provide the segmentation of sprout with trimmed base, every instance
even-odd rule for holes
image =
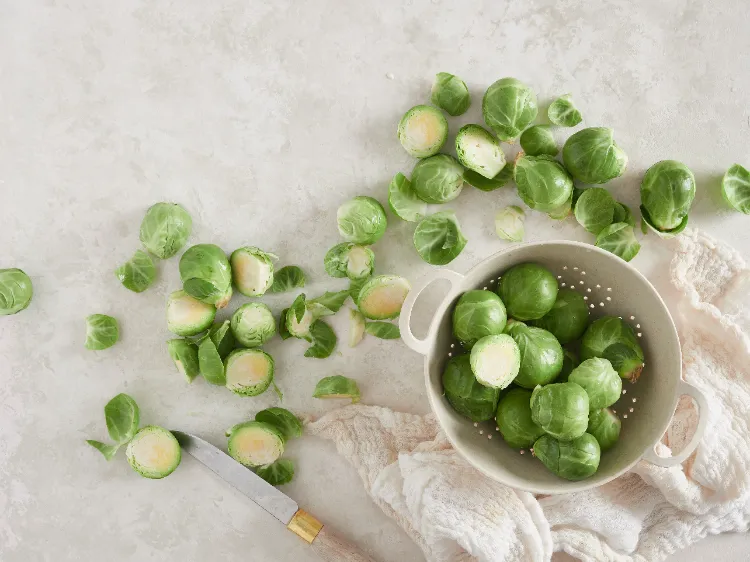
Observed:
[[[442,211],[429,216],[424,219],[417,225],[413,237],[414,246],[422,259],[432,265],[445,265],[451,262],[460,254],[467,244],[467,240],[462,233],[457,217],[453,211]]]
[[[591,435],[585,433],[572,441],[560,441],[549,435],[542,436],[534,444],[534,454],[550,471],[562,478],[573,481],[581,480],[590,477],[598,470],[601,451],[596,439]]]
[[[616,255],[625,261],[630,261],[637,255],[640,250],[641,246],[635,236],[634,230],[632,226],[626,223],[613,223],[600,231],[597,237],[595,245],[598,247]]]
[[[114,345],[119,340],[119,330],[117,320],[111,316],[100,314],[94,314],[86,317],[86,334],[85,347],[90,350],[104,350]]]
[[[0,316],[15,314],[27,308],[32,299],[33,293],[33,289],[31,280],[26,273],[19,269],[15,268],[9,269],[0,269]]]
[[[337,338],[335,332],[331,329],[329,325],[322,320],[315,320],[310,328],[310,333],[312,345],[305,351],[304,356],[307,357],[321,359],[329,357],[333,351],[337,342]]]
[[[200,373],[198,355],[198,346],[192,341],[185,339],[174,339],[167,342],[169,353],[178,371],[186,378],[189,383],[193,381]]]
[[[323,399],[333,399],[338,398],[351,399],[352,403],[358,403],[360,400],[360,391],[357,382],[352,379],[339,375],[327,377],[320,380],[317,384],[312,397]]]
[[[452,116],[457,116],[466,112],[470,105],[470,94],[465,82],[458,77],[449,73],[441,72],[437,74],[431,90],[431,102],[436,106],[442,109]]]
[[[589,415],[589,421],[587,433],[593,436],[597,441],[602,452],[604,452],[612,448],[619,438],[621,429],[621,420],[613,413],[611,409],[607,408],[605,409],[591,411]]]
[[[738,164],[735,164],[730,167],[722,178],[721,189],[723,197],[728,204],[736,210],[745,214],[750,214],[750,171]]]
[[[160,479],[169,475],[179,466],[181,459],[181,449],[178,441],[170,431],[158,426],[149,425],[140,429],[128,444],[126,451],[126,457],[133,470],[145,477],[151,479]]]
[[[417,163],[412,172],[411,185],[418,197],[425,202],[437,204],[448,202],[459,196],[463,186],[463,177],[464,169],[455,158],[446,154],[436,154]]]
[[[547,155],[535,156],[520,155],[516,161],[514,171],[514,178],[519,196],[530,208],[543,212],[553,212],[560,208],[571,196],[573,188],[572,178],[561,164]]]
[[[538,386],[533,390],[530,403],[533,421],[552,436],[563,441],[570,441],[584,434],[588,425],[589,401],[586,391],[580,386],[572,382],[548,384],[544,386]]]
[[[140,227],[140,240],[148,251],[161,259],[168,259],[177,253],[185,244],[192,230],[192,219],[186,210],[178,204],[161,202],[151,206],[146,213]]]
[[[482,337],[471,349],[470,357],[471,369],[479,383],[490,388],[503,389],[510,385],[517,376],[519,371],[521,358],[518,346],[514,340],[508,334],[501,334]]]
[[[503,438],[510,447],[517,448],[524,448],[531,447],[538,438],[544,434],[544,430],[532,420],[530,402],[532,391],[515,388],[505,394],[499,401],[496,414],[496,423]]]
[[[486,421],[494,416],[497,406],[500,390],[484,386],[477,381],[472,371],[469,354],[452,357],[447,361],[442,377],[442,383],[445,397],[456,412],[476,422]]]
[[[373,244],[383,236],[387,227],[387,220],[385,211],[380,203],[372,197],[364,196],[358,196],[341,205],[337,211],[337,220],[339,233],[346,241],[358,244],[369,245]]]
[[[545,268],[537,264],[531,263],[524,263],[512,267],[502,275],[498,289],[498,293],[506,307],[509,316],[515,319],[523,321],[534,320],[541,318],[549,312],[555,304],[558,292],[558,285],[554,275]]]
[[[590,188],[583,191],[575,204],[574,213],[576,219],[587,231],[596,236],[605,228],[611,224],[614,218],[614,214],[617,203],[609,192],[603,188]]]
[[[274,360],[270,355],[258,349],[239,349],[232,352],[226,360],[225,375],[227,388],[240,396],[258,396],[267,390],[273,381],[274,373]]]
[[[498,211],[495,217],[495,229],[498,236],[502,239],[512,242],[522,242],[525,230],[524,226],[525,218],[525,212],[519,206],[509,206]]]
[[[534,326],[547,330],[553,334],[560,344],[565,344],[578,339],[583,335],[589,323],[589,308],[582,295],[573,289],[561,288],[558,292],[555,302],[550,311],[541,318],[531,322]]]
[[[245,304],[238,308],[232,316],[231,323],[232,331],[237,341],[242,345],[246,347],[257,347],[263,344],[272,338],[276,332],[276,322],[270,310],[265,304],[257,302],[253,302]]]
[[[619,317],[611,316],[606,316],[596,320],[588,327],[582,339],[580,352],[582,360],[598,357],[608,359],[621,378],[635,382],[640,377],[644,362],[644,355],[642,349],[632,328]]]
[[[156,275],[156,270],[152,258],[145,252],[141,250],[137,250],[131,259],[120,266],[115,270],[115,274],[125,288],[137,293],[143,292],[154,282]]]
[[[562,369],[563,359],[563,350],[554,335],[543,329],[527,325],[522,322],[510,320],[506,332],[516,343],[520,352],[520,366],[518,374],[513,382],[517,385],[527,389],[532,389],[539,385],[544,385],[554,380],[559,374]]]
[[[375,256],[373,252],[368,247],[346,242],[338,244],[329,250],[324,259],[324,266],[327,273],[331,276],[337,278],[341,278],[348,277],[349,279],[356,280],[369,277],[373,273]]]
[[[501,299],[493,292],[486,290],[472,290],[462,294],[454,309],[452,318],[453,333],[465,349],[471,349],[478,340],[486,336],[502,334],[505,328],[507,320],[506,308]]]
[[[415,222],[421,220],[427,213],[427,204],[418,197],[411,183],[403,174],[399,172],[394,176],[389,185],[389,193],[388,202],[391,209],[394,214],[403,220],[409,222]]]
[[[448,131],[448,122],[438,108],[426,105],[417,105],[406,112],[399,123],[397,132],[400,143],[409,155],[418,158],[424,158],[436,154],[442,147],[447,139]]]
[[[597,358],[590,358],[579,364],[570,374],[568,380],[581,386],[586,392],[589,398],[589,410],[596,410],[608,407],[615,403],[620,397],[622,386],[622,380],[607,359]]]
[[[234,283],[241,294],[251,297],[261,296],[270,289],[274,281],[274,269],[273,260],[278,259],[274,254],[267,253],[254,246],[246,246],[236,250],[231,254],[230,261],[232,275]]]
[[[627,166],[628,159],[626,154],[614,141],[612,129],[601,127],[584,128],[573,134],[566,142],[563,148],[563,162],[569,173],[576,179],[587,184],[603,184],[623,174]]]
[[[547,155],[553,157],[558,154],[559,149],[552,133],[548,125],[535,125],[525,130],[521,135],[519,140],[522,149],[525,154],[531,156]]]
[[[232,297],[232,274],[229,262],[223,250],[214,244],[199,244],[188,248],[180,259],[179,270],[185,292],[204,303],[215,305],[217,309],[224,308]]]
[[[506,163],[502,170],[492,179],[488,179],[472,170],[465,170],[463,174],[464,181],[470,185],[484,192],[490,192],[505,186],[512,180],[515,167],[514,163],[510,161],[506,161]]]
[[[488,179],[494,178],[503,168],[506,164],[506,158],[496,138],[479,125],[468,124],[464,126],[458,131],[455,142],[456,150],[459,162],[468,169],[472,170]]]
[[[405,278],[392,275],[381,275],[370,279],[361,289],[359,295],[358,308],[367,319],[376,320],[385,320],[395,318],[399,315],[404,301],[411,287],[409,282]]]
[[[548,111],[548,117],[551,122],[558,126],[569,127],[573,127],[579,124],[582,120],[581,112],[577,109],[570,94],[567,94],[560,97],[550,104]]]
[[[366,323],[364,315],[357,310],[349,309],[350,318],[349,347],[355,347],[361,342],[364,336]]]
[[[495,132],[500,140],[509,141],[515,138],[534,121],[538,113],[537,100],[535,93],[525,84],[515,78],[503,78],[492,84],[485,93],[482,102],[482,112],[485,123]]]
[[[235,426],[231,429],[228,438],[228,452],[230,456],[243,465],[252,468],[267,466],[277,461],[284,452],[285,440],[282,434],[275,426],[259,421],[249,421]]]
[[[667,238],[673,237],[684,230],[688,222],[688,215],[696,193],[696,185],[694,175],[688,167],[678,161],[667,160],[658,162],[649,168],[643,178],[640,189],[642,218],[649,227],[662,237]]]
[[[216,309],[213,305],[207,304],[196,299],[188,294],[183,290],[179,290],[170,294],[168,298],[166,315],[167,317],[167,326],[169,331],[181,336],[190,336],[198,334],[209,328],[216,316]]]

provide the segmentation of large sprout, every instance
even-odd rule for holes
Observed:
[[[532,419],[550,435],[562,441],[570,441],[584,434],[588,425],[589,401],[586,391],[580,385],[570,382],[548,384],[544,386],[537,386],[532,393],[531,401]]]
[[[129,463],[134,470],[144,477],[152,479],[161,479],[172,473],[181,462],[181,449],[177,440],[171,432],[161,427],[152,425],[141,428],[127,445],[126,456]]]
[[[132,291],[138,293],[145,291],[154,281],[156,276],[156,270],[152,258],[145,252],[141,250],[137,250],[131,259],[120,266],[115,270],[115,275],[119,279],[123,286]]]
[[[611,406],[619,399],[622,388],[622,380],[607,359],[597,358],[591,358],[581,362],[570,374],[567,380],[581,386],[586,392],[589,398],[589,410],[597,410]]]
[[[431,101],[435,106],[439,107],[452,116],[457,116],[466,112],[470,105],[470,94],[465,82],[458,77],[450,73],[440,72],[436,76],[431,93]]]
[[[539,385],[544,385],[554,380],[561,371],[563,363],[563,350],[556,338],[549,332],[543,329],[530,326],[518,321],[510,321],[506,331],[516,343],[520,352],[520,368],[518,374],[513,382],[523,388],[532,389]]]
[[[185,292],[197,299],[205,303],[214,305],[219,309],[227,306],[232,295],[232,274],[229,262],[223,250],[214,244],[200,244],[191,247],[180,257],[179,270]]]
[[[388,202],[391,209],[394,214],[403,220],[409,222],[417,222],[427,215],[427,204],[419,198],[411,183],[403,174],[399,172],[394,176],[389,185],[389,193]]]
[[[519,80],[512,78],[502,78],[491,85],[485,93],[482,103],[482,110],[484,121],[497,135],[503,141],[508,141],[515,138],[534,121],[538,111],[536,95],[530,88]]]
[[[467,241],[462,232],[455,213],[451,211],[442,211],[429,216],[424,219],[417,225],[413,237],[414,246],[422,259],[432,265],[446,265],[455,259],[466,246]]]
[[[495,229],[498,237],[511,242],[520,242],[523,240],[525,228],[524,229],[525,215],[523,209],[517,206],[509,206],[497,211],[495,218]]]
[[[150,253],[162,259],[170,258],[178,252],[185,244],[192,230],[192,219],[185,209],[177,203],[157,203],[148,209],[140,227],[140,240]]]
[[[575,179],[588,184],[602,184],[623,174],[627,165],[627,155],[614,141],[612,129],[600,127],[584,128],[569,137],[563,148],[563,161],[568,171]]]
[[[216,315],[216,308],[212,305],[200,301],[189,295],[183,289],[170,294],[167,303],[167,326],[169,331],[181,336],[190,336],[198,334],[210,327]]]
[[[573,188],[573,183],[570,176],[562,165],[551,157],[545,155],[537,156],[530,156],[522,155],[515,161],[514,180],[517,186],[519,196],[530,208],[543,212],[549,212],[554,211],[564,204],[570,198]]]
[[[30,304],[33,294],[33,289],[31,280],[26,273],[21,270],[16,268],[10,269],[0,269],[0,315],[10,315],[15,314],[25,309]]]
[[[509,316],[515,319],[523,321],[533,320],[541,318],[551,310],[555,303],[558,291],[557,281],[550,271],[535,263],[524,263],[512,267],[502,275],[498,289],[498,293],[506,307]]]
[[[490,388],[479,383],[472,372],[469,354],[455,356],[449,359],[443,372],[442,381],[445,397],[456,412],[476,422],[486,421],[492,418],[496,411],[500,392],[498,389]]]
[[[727,171],[723,177],[721,182],[722,194],[727,203],[736,210],[746,214],[750,214],[750,171],[738,164],[733,164]]]
[[[234,283],[240,293],[246,296],[253,297],[261,296],[272,287],[274,280],[274,269],[273,260],[278,258],[273,254],[267,253],[254,246],[247,246],[235,250],[231,255],[230,259],[231,271]]]
[[[510,385],[516,377],[519,371],[521,358],[518,346],[514,340],[506,334],[484,336],[471,348],[470,359],[471,369],[479,383],[490,388],[503,389]]]
[[[348,242],[367,245],[373,244],[382,237],[386,230],[387,222],[385,211],[380,203],[371,197],[365,196],[358,196],[338,207],[337,216],[338,229],[341,236]]]
[[[581,112],[576,107],[570,94],[566,94],[555,100],[548,108],[548,117],[551,122],[558,126],[569,127],[573,127],[579,124],[582,120]]]
[[[497,426],[503,438],[510,447],[517,448],[531,447],[537,439],[544,434],[544,430],[532,420],[530,402],[532,392],[524,389],[513,388],[504,395],[499,402],[496,415]]]
[[[462,127],[457,133],[455,143],[459,162],[468,169],[472,170],[488,179],[494,178],[503,168],[506,164],[505,155],[495,137],[479,125],[468,124]]]
[[[694,175],[689,168],[680,162],[669,160],[658,162],[648,169],[641,183],[641,211],[644,222],[662,236],[670,237],[679,233],[686,227],[688,220],[688,214],[696,193],[696,187]]]
[[[585,433],[578,438],[568,441],[559,440],[549,435],[542,436],[534,443],[534,454],[550,471],[562,478],[573,481],[581,480],[589,477],[597,471],[600,459],[600,448],[595,437]]]
[[[589,322],[589,311],[588,306],[582,295],[573,289],[561,288],[558,292],[555,302],[549,312],[540,319],[533,321],[533,325],[551,332],[562,345],[579,339],[585,331]]]
[[[595,188],[585,189],[576,202],[574,212],[576,219],[587,231],[596,236],[606,227],[613,223],[615,208],[617,203],[612,196],[605,188]]]
[[[630,225],[623,222],[611,224],[598,233],[595,245],[616,255],[625,261],[630,261],[637,255],[640,250],[641,246],[635,236],[634,228]]]
[[[419,198],[428,203],[440,204],[453,200],[460,194],[463,184],[463,167],[452,156],[445,154],[436,154],[417,163],[412,172],[411,181],[412,187]]]
[[[466,349],[471,349],[476,342],[484,336],[501,334],[505,328],[507,319],[505,306],[500,298],[493,292],[486,290],[473,290],[465,293],[460,297],[454,309],[452,318],[453,330],[454,335]]]
[[[640,376],[644,362],[644,355],[642,349],[632,328],[619,317],[611,316],[605,316],[594,321],[588,328],[584,334],[581,345],[581,359],[585,360],[595,357],[607,359],[622,378],[635,382]]]
[[[438,108],[426,105],[419,105],[408,110],[401,120],[398,126],[398,137],[404,149],[412,156],[419,158],[429,157],[439,152],[446,140],[448,132],[448,125],[445,118]]]
[[[246,347],[258,347],[273,337],[276,332],[276,325],[275,320],[270,310],[265,304],[257,302],[251,302],[243,305],[236,310],[231,319],[231,329],[237,341],[242,345]]]
[[[553,157],[558,154],[559,149],[552,133],[548,125],[534,125],[523,132],[520,137],[520,144],[523,151],[526,155],[532,156],[547,155]]]
[[[324,266],[327,273],[331,276],[337,278],[342,278],[347,277],[353,280],[365,279],[370,277],[374,268],[374,253],[368,247],[350,243],[339,243],[328,251],[324,259]]]

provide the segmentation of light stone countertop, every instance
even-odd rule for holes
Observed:
[[[616,2],[383,0],[379,2],[314,1],[0,0],[0,267],[21,267],[33,278],[35,296],[29,310],[0,320],[0,555],[3,562],[82,561],[313,561],[305,546],[262,511],[187,457],[176,473],[161,482],[136,477],[122,455],[108,463],[83,440],[106,438],[102,407],[117,392],[129,392],[141,406],[143,422],[187,430],[222,445],[224,429],[277,402],[272,392],[247,400],[199,381],[188,387],[174,369],[165,348],[164,298],[180,285],[176,258],[159,264],[158,283],[140,296],[121,288],[112,271],[139,247],[138,228],[146,207],[161,200],[182,202],[195,219],[191,243],[213,242],[230,251],[243,244],[258,245],[309,272],[309,295],[344,285],[326,276],[321,261],[327,249],[339,241],[334,218],[339,203],[363,193],[385,201],[388,181],[398,171],[409,173],[413,164],[395,138],[396,123],[409,106],[426,102],[435,72],[455,72],[469,83],[474,102],[468,114],[450,121],[453,133],[463,123],[478,122],[481,94],[492,81],[512,75],[532,84],[542,104],[571,91],[589,125],[610,125],[631,160],[627,175],[608,184],[617,198],[637,208],[639,178],[650,164],[668,157],[686,162],[695,172],[699,190],[689,221],[750,256],[750,220],[720,203],[717,180],[734,161],[750,166],[750,75],[747,64],[750,40],[746,2],[621,0]],[[317,379],[339,371],[359,380],[366,402],[426,414],[421,357],[399,343],[369,339],[322,362],[303,358],[304,342],[277,340],[267,347],[275,357],[287,408],[317,415],[335,406],[309,397]],[[291,444],[288,455],[297,463],[298,476],[284,491],[382,562],[421,561],[419,549],[368,499],[354,470],[327,443],[308,437]],[[468,186],[454,204],[470,244],[450,267],[461,272],[507,245],[494,235],[493,217],[498,208],[519,202],[513,190],[483,193]],[[415,282],[430,269],[410,246],[413,226],[392,217],[387,234],[375,247],[378,272],[402,274]],[[109,313],[121,320],[122,340],[108,351],[92,352],[83,348],[85,315]],[[750,549],[746,535],[711,539],[673,560],[748,560]],[[634,262],[669,300],[667,245],[651,235]],[[591,240],[573,221],[558,223],[531,212],[526,224],[528,242],[555,239]],[[277,313],[291,298],[279,295],[266,300]],[[333,328],[345,339],[347,318],[336,317]]]

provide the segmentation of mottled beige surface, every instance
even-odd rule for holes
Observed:
[[[665,157],[685,161],[695,172],[700,189],[690,221],[738,247],[750,260],[750,219],[720,206],[717,179],[734,160],[749,165],[750,30],[745,2],[647,1],[580,4],[576,2],[318,1],[0,0],[0,267],[21,267],[33,278],[36,296],[28,311],[0,320],[0,559],[7,562],[107,560],[113,562],[236,560],[307,561],[313,556],[270,517],[189,459],[165,481],[145,481],[131,471],[122,455],[108,464],[82,440],[107,437],[101,407],[114,394],[125,390],[141,404],[143,421],[195,432],[222,445],[225,428],[276,402],[272,393],[245,400],[198,380],[189,387],[173,369],[165,348],[164,297],[178,286],[177,257],[159,264],[159,283],[140,296],[122,289],[111,271],[138,248],[138,225],[147,206],[159,200],[180,201],[195,218],[191,243],[214,242],[229,250],[246,243],[280,254],[282,264],[300,264],[309,273],[311,294],[344,285],[325,276],[321,257],[338,239],[334,213],[342,200],[365,193],[384,201],[389,177],[414,165],[395,139],[396,122],[409,106],[427,101],[433,73],[446,70],[463,76],[475,97],[469,114],[450,121],[452,128],[478,119],[480,93],[496,78],[513,75],[533,84],[542,102],[572,91],[589,125],[611,125],[632,163],[626,176],[609,184],[618,198],[636,205],[639,177],[650,164]],[[417,412],[426,412],[420,358],[400,344],[367,339],[356,351],[344,347],[326,362],[303,358],[304,343],[274,341],[267,350],[275,356],[286,407],[317,414],[335,405],[310,399],[315,382],[324,375],[342,372],[359,380],[366,402]],[[419,550],[366,497],[353,470],[327,444],[305,438],[289,447],[299,475],[285,491],[383,562],[420,560]],[[505,245],[494,236],[493,217],[498,207],[519,202],[511,190],[488,194],[469,188],[450,207],[457,210],[470,244],[451,266],[460,272]],[[375,248],[379,272],[401,273],[416,281],[428,269],[411,247],[412,226],[391,217],[391,228]],[[95,312],[111,314],[121,319],[122,341],[109,351],[85,351],[83,317]],[[532,213],[527,222],[528,240],[589,239],[582,229]],[[664,275],[665,244],[651,235],[635,263],[669,296]],[[750,552],[745,536],[717,542],[693,559],[746,560]],[[283,295],[266,300],[276,312],[292,299]],[[340,336],[346,338],[346,314],[333,321]]]

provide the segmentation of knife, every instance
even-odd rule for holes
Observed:
[[[313,551],[325,562],[375,562],[354,546],[344,541],[329,531],[327,527],[310,514],[299,508],[296,502],[258,476],[252,471],[219,449],[202,439],[191,434],[173,430],[172,432],[184,450],[284,524],[288,529],[310,544]]]

